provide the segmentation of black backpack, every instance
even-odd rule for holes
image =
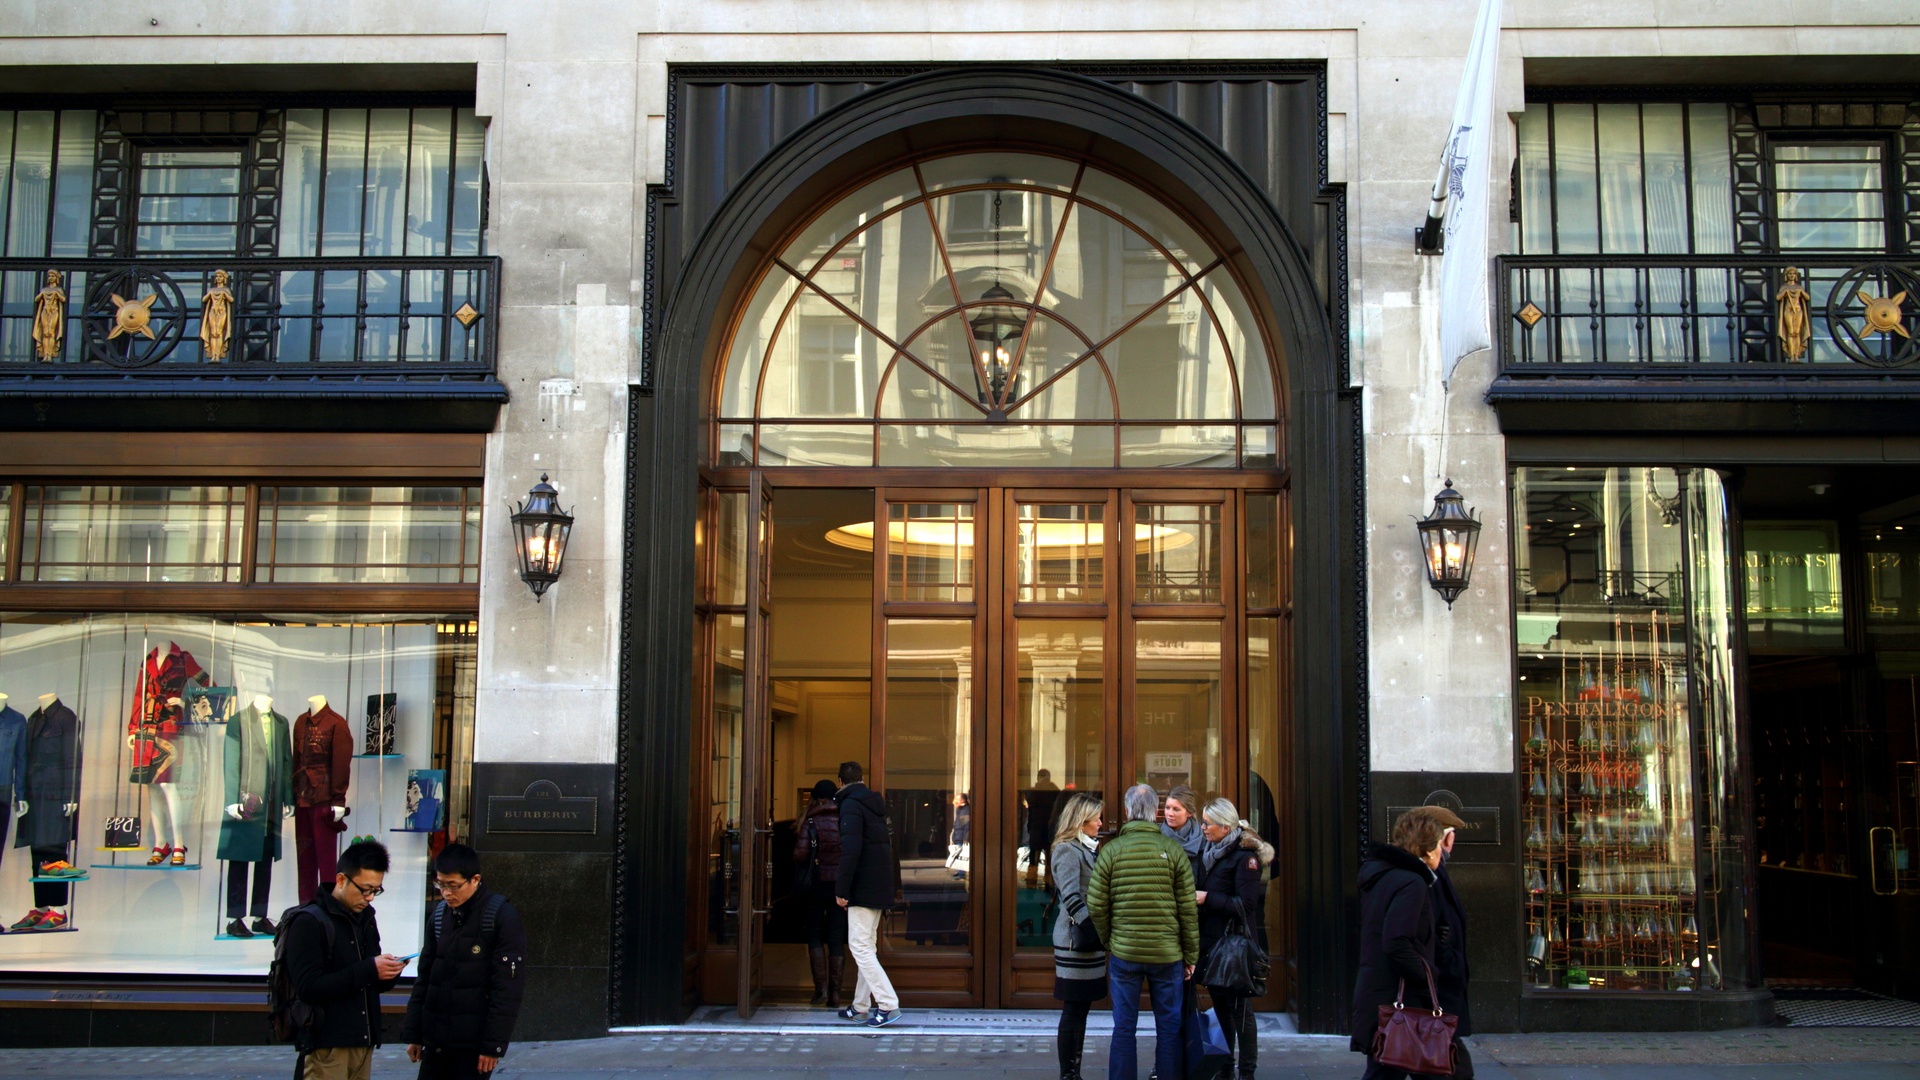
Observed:
[[[500,909],[508,900],[502,893],[491,893],[481,911],[481,939],[486,950],[490,952],[496,940],[497,916]],[[437,945],[443,933],[447,908],[446,901],[437,902],[431,914],[430,921],[433,940]]]
[[[311,917],[319,921],[324,931],[327,956],[331,955],[337,939],[337,929],[332,918],[315,902],[288,908],[282,913],[275,931],[274,955],[269,968],[267,998],[272,1040],[281,1043],[292,1042],[298,1049],[305,1050],[308,1037],[322,1010],[297,999],[286,955],[289,929],[297,918]]]

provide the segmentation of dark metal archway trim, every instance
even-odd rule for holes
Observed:
[[[1343,1031],[1353,955],[1352,898],[1358,840],[1348,810],[1363,801],[1358,776],[1365,767],[1355,673],[1364,661],[1351,590],[1356,577],[1357,428],[1342,392],[1339,345],[1314,287],[1310,261],[1252,179],[1196,129],[1154,105],[1104,82],[1056,70],[985,66],[936,70],[891,82],[823,114],[766,154],[727,200],[691,250],[648,354],[655,358],[653,396],[634,399],[626,610],[631,636],[623,655],[623,696],[636,721],[620,748],[620,850],[616,858],[614,1016],[623,1022],[677,1022],[685,1016],[682,976],[695,566],[693,546],[704,398],[726,324],[754,270],[769,257],[793,218],[853,177],[894,157],[996,138],[1030,143],[1042,138],[1142,179],[1183,206],[1228,253],[1269,330],[1280,362],[1294,533],[1294,829],[1282,841],[1297,896],[1300,1021],[1305,1031]]]

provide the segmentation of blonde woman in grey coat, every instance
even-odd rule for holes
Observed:
[[[1101,797],[1087,793],[1074,793],[1062,805],[1048,865],[1059,911],[1052,935],[1056,973],[1054,996],[1063,1003],[1056,1041],[1062,1080],[1081,1080],[1080,1070],[1087,1020],[1092,1005],[1107,997],[1107,955],[1103,948],[1075,948],[1076,927],[1083,938],[1094,937],[1084,894],[1097,853],[1097,835],[1103,823]]]

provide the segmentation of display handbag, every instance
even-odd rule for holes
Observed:
[[[1207,957],[1198,981],[1211,989],[1226,989],[1245,996],[1264,996],[1271,967],[1269,957],[1252,936],[1243,903],[1236,896],[1234,903],[1236,914]]]
[[[1432,968],[1423,960],[1432,1008],[1407,1009],[1404,1004],[1406,983],[1400,979],[1394,1003],[1379,1005],[1377,1026],[1370,1055],[1382,1066],[1411,1073],[1450,1076],[1454,1073],[1454,1042],[1458,1018],[1440,1009]]]
[[[139,850],[143,847],[142,840],[143,833],[141,816],[137,815],[127,816],[110,816],[105,818],[103,848],[107,850],[119,850],[126,851]]]

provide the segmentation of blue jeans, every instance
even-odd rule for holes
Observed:
[[[1107,962],[1114,1029],[1110,1046],[1108,1080],[1137,1080],[1137,1024],[1142,981],[1149,985],[1154,1016],[1156,1040],[1155,1071],[1163,1080],[1178,1080],[1183,1074],[1184,1049],[1181,1031],[1184,965],[1178,962],[1162,964],[1139,964],[1110,955]]]

